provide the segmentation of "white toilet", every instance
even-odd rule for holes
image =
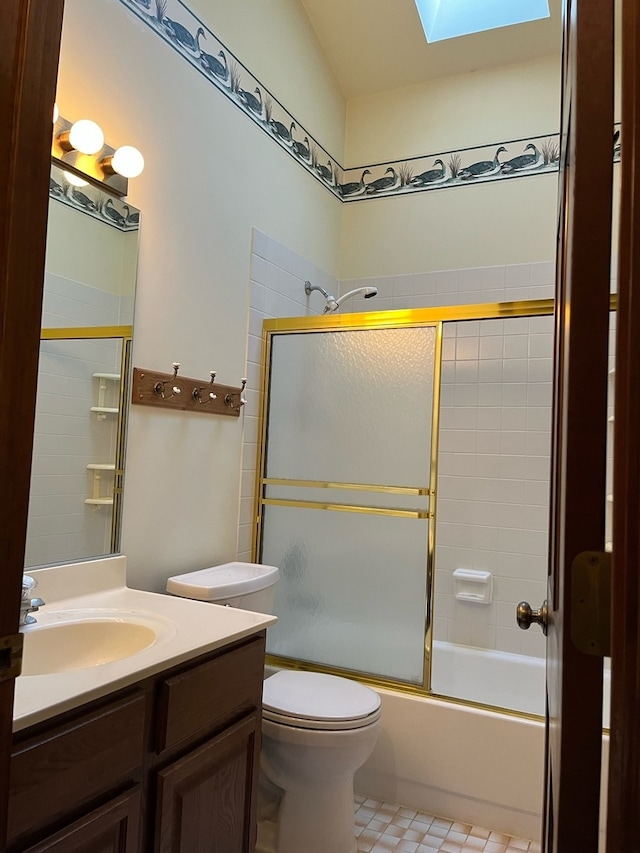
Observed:
[[[380,697],[376,692],[350,679],[310,672],[281,670],[264,681],[261,767],[264,775],[282,792],[272,838],[261,832],[257,849],[261,853],[356,853],[357,846],[354,829],[353,776],[372,753],[380,727]],[[168,578],[167,591],[176,595],[271,614],[279,572],[276,567],[236,562]]]

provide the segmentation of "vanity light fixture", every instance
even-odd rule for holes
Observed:
[[[73,124],[59,115],[55,105],[54,110],[54,128],[51,154],[53,162],[69,175],[75,175],[77,180],[81,180],[98,186],[102,185],[110,192],[121,197],[126,196],[128,188],[128,179],[139,176],[144,169],[144,157],[135,147],[126,145],[115,150],[105,144],[102,129],[90,119],[81,119]]]
[[[68,183],[76,187],[80,187],[87,186],[88,182],[75,173],[67,171],[64,171],[63,174]]]
[[[74,150],[87,155],[94,155],[102,149],[104,145],[104,135],[99,125],[91,120],[87,119],[82,119],[72,124],[69,130],[62,131],[58,137],[58,141],[61,147],[66,151],[70,152]]]
[[[115,150],[114,155],[109,155],[102,160],[102,164],[105,171],[110,171],[121,175],[126,178],[134,178],[140,175],[144,168],[144,160],[143,156],[139,150],[132,146],[123,146]]]

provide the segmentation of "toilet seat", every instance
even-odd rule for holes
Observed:
[[[263,688],[263,719],[282,725],[317,730],[345,730],[362,728],[376,722],[381,715],[381,700],[376,692],[352,680],[327,674],[295,671],[280,671],[265,680]]]

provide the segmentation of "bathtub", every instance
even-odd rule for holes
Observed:
[[[356,775],[356,792],[365,796],[533,840],[540,840],[544,776],[544,720],[515,715],[506,711],[477,707],[434,697],[422,697],[379,688],[382,704],[382,730],[372,756]],[[494,706],[505,706],[530,714],[542,714],[545,700],[545,660],[436,642],[434,649],[433,687],[438,693]],[[602,751],[605,764],[607,743]],[[608,684],[605,678],[605,691],[608,696]]]
[[[447,642],[435,641],[433,645],[432,686],[433,693],[525,713],[543,716],[545,712],[545,659],[452,644]]]

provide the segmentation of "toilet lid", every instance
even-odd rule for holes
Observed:
[[[323,728],[325,723],[334,728],[337,723],[353,728],[367,724],[378,716],[381,703],[379,695],[368,687],[346,678],[318,673],[282,670],[276,673],[265,680],[263,687],[263,706],[266,718],[294,725],[307,723],[315,723],[314,727]]]

